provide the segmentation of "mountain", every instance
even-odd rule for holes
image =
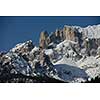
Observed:
[[[86,82],[91,82],[91,81],[100,77],[100,25],[96,25],[90,26],[83,28],[79,26],[69,26],[65,25],[63,29],[57,29],[49,35],[47,31],[41,32],[40,35],[39,47],[36,47],[31,40],[21,43],[18,44],[7,52],[1,52],[0,55],[0,82],[72,82],[79,82],[77,83]]]

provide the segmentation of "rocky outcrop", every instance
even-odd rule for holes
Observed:
[[[48,38],[48,34],[45,30],[44,32],[41,32],[40,36],[40,40],[39,44],[40,48],[44,49],[48,47],[49,39]]]
[[[54,32],[55,36],[57,43],[58,43],[64,40],[64,35],[62,30],[60,29],[56,29],[55,34]]]
[[[56,31],[51,33],[48,38],[50,44],[51,43],[53,42],[58,44],[59,43],[65,40],[75,41],[76,37],[76,30],[73,28],[69,26],[66,26],[62,29],[56,29]],[[41,38],[41,37],[40,36],[40,38]]]
[[[65,26],[63,30],[64,36],[64,37],[66,40],[75,41],[75,37],[76,35],[75,31],[72,27],[66,26]]]

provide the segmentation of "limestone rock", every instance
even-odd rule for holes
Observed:
[[[48,44],[48,34],[45,30],[44,32],[41,32],[40,37],[40,43],[39,44],[42,49],[43,49],[47,48]]]
[[[68,40],[75,41],[75,32],[73,28],[68,26],[65,26],[63,30],[64,36],[64,38]]]

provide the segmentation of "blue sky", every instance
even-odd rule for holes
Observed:
[[[41,17],[36,16],[32,17],[31,15],[31,17],[27,16],[21,16],[23,17],[15,16],[16,17],[12,16],[13,17],[9,16],[5,16],[7,17],[0,16],[0,51],[8,50],[14,46],[18,43],[26,41],[31,39],[32,40],[34,44],[38,44],[40,32],[45,30],[49,32],[48,33],[55,31],[57,28],[61,28],[65,25],[75,25],[83,27],[85,27],[89,25],[100,24],[100,17],[98,16],[99,17],[93,16],[54,16],[56,17],[52,16],[39,16]]]

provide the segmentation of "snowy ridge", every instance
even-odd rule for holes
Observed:
[[[79,26],[71,26],[74,28],[78,30],[80,34],[82,32],[86,33],[87,37],[90,38],[100,38],[100,23],[99,25],[95,25],[91,26],[90,25],[84,28],[83,28]]]

